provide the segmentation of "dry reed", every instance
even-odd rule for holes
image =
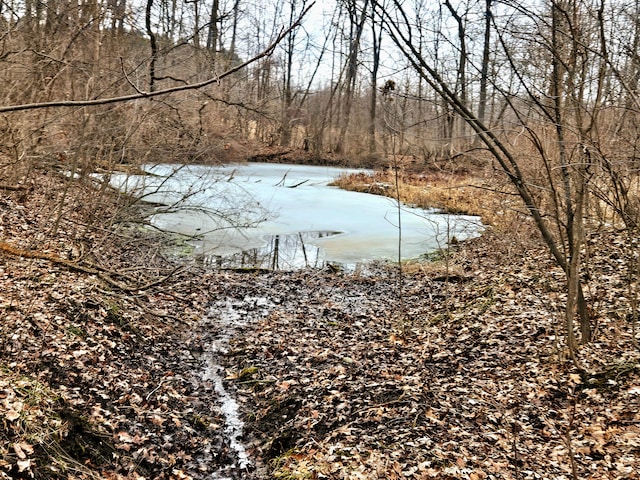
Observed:
[[[510,223],[513,212],[519,210],[520,201],[502,184],[498,184],[495,178],[484,178],[480,176],[433,173],[420,174],[400,172],[396,186],[395,172],[391,169],[370,173],[356,173],[339,177],[331,184],[346,190],[363,192],[397,198],[406,204],[426,209],[435,209],[446,213],[455,214],[480,216],[485,224],[497,227]]]

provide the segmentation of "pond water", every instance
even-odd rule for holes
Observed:
[[[375,195],[346,191],[328,185],[333,179],[355,170],[331,167],[251,163],[219,167],[168,165],[146,166],[147,176],[113,176],[111,183],[122,190],[142,195],[145,200],[159,205],[151,221],[157,228],[186,235],[198,258],[207,263],[221,267],[254,267],[278,269],[293,269],[307,266],[320,267],[328,262],[349,266],[374,260],[412,259],[444,247],[453,239],[463,240],[480,235],[482,226],[478,217],[450,215],[396,204],[395,200]]]

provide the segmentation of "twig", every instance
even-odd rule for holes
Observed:
[[[129,78],[124,66],[124,62],[122,57],[120,57],[121,69],[123,75],[128,84],[140,95],[144,95],[144,91],[143,93]]]
[[[278,380],[259,380],[255,379],[257,380],[249,380],[241,382],[237,382],[234,384],[239,385],[248,385],[265,384],[269,384],[274,383]]]
[[[157,280],[151,282],[138,288],[138,290],[147,290],[151,288],[161,284],[165,282],[177,272],[183,269],[182,265],[177,267],[173,269],[170,273],[163,277]]]
[[[575,417],[576,409],[576,402],[574,397],[572,400],[569,423],[564,433],[560,437],[567,449],[568,454],[572,473],[572,478],[575,480],[579,480],[576,461],[575,454],[573,450],[572,443],[571,430],[573,429]]]
[[[290,171],[289,169],[283,176],[281,180],[273,186],[279,187],[277,186],[283,186],[285,185],[285,181],[287,176]]]
[[[149,392],[145,398],[145,400],[149,400],[152,395],[161,388],[162,385],[166,377],[161,379],[157,387],[156,387],[150,392]]]
[[[140,291],[147,290],[164,282],[183,267],[177,267],[165,277],[151,282],[145,285],[140,285],[128,286],[113,279],[110,275],[116,275],[124,278],[130,281],[135,282],[132,278],[97,265],[92,264],[88,266],[68,260],[62,258],[54,254],[47,253],[31,250],[24,250],[13,246],[5,242],[0,242],[0,251],[23,258],[43,260],[46,260],[55,264],[64,266],[73,271],[78,271],[92,275],[95,275],[111,286],[119,290],[126,292]]]
[[[14,185],[0,184],[0,190],[18,191],[25,190],[29,189],[30,187],[29,186],[19,185]]]
[[[294,185],[289,186],[286,188],[295,188],[309,181],[309,179],[306,179]]]

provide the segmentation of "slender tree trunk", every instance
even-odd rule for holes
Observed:
[[[560,166],[564,189],[565,217],[565,224],[562,230],[566,232],[568,249],[569,261],[566,271],[568,285],[567,316],[568,339],[570,350],[575,351],[576,346],[572,320],[576,313],[574,305],[577,305],[577,311],[579,315],[582,335],[581,342],[586,344],[590,339],[590,321],[580,279],[579,260],[584,239],[583,224],[584,180],[578,171],[572,175],[571,171],[577,168],[570,166],[566,147],[564,127],[565,123],[563,102],[568,95],[564,90],[564,77],[567,76],[569,83],[576,74],[575,65],[575,51],[570,52],[568,61],[564,60],[565,55],[562,50],[566,40],[561,38],[562,32],[566,32],[571,26],[567,24],[568,14],[562,1],[552,4],[552,29],[553,67],[552,96],[554,100],[554,110],[557,140],[559,150]],[[566,72],[566,67],[573,65],[571,72]],[[570,94],[575,95],[574,87]]]
[[[232,31],[229,51],[228,58],[228,64],[227,68],[235,61],[236,53],[237,34],[238,20],[238,15],[240,0],[235,0],[233,8],[233,16]]]
[[[176,20],[177,6],[178,0],[171,0],[171,8],[169,34],[170,38],[174,39],[175,37],[175,33],[177,21]]]
[[[211,63],[212,68],[216,67],[215,66],[216,58],[216,52],[218,40],[219,32],[218,24],[219,18],[219,0],[213,0],[212,4],[207,40],[207,49],[210,53]]]
[[[193,39],[194,45],[196,49],[200,49],[201,44],[200,41],[200,11],[199,4],[200,0],[193,0],[194,8],[194,14]]]
[[[486,117],[488,76],[490,59],[491,27],[492,19],[492,13],[491,8],[492,0],[485,0],[485,15],[484,36],[480,83],[478,110],[478,119],[487,125]]]
[[[364,4],[360,13],[360,18],[357,22],[354,37],[350,45],[346,68],[344,100],[344,109],[342,113],[342,121],[338,141],[336,147],[336,152],[343,152],[347,131],[349,126],[357,76],[357,67],[362,33],[367,16],[367,12],[369,4],[369,0],[365,0]],[[352,14],[352,21],[356,21],[355,6],[355,0],[352,6],[354,10]]]
[[[147,0],[145,12],[145,25],[147,34],[150,40],[151,55],[149,63],[149,89],[151,92],[155,91],[156,71],[156,64],[158,56],[158,46],[156,37],[151,27],[151,19],[153,4],[153,0]]]
[[[382,35],[382,29],[376,30],[376,11],[373,5],[371,18],[372,26],[372,39],[373,45],[372,60],[373,62],[371,74],[371,93],[369,113],[369,127],[368,134],[369,140],[368,151],[371,156],[375,155],[376,149],[376,133],[377,111],[377,84],[380,59]]]
[[[449,0],[445,0],[444,4],[448,9],[455,21],[457,26],[459,49],[456,86],[455,92],[459,97],[461,102],[468,107],[467,80],[466,69],[468,59],[466,36],[466,25],[465,18],[458,13],[452,5]],[[452,115],[451,120],[451,134],[450,145],[453,147],[455,143],[459,143],[464,136],[466,123],[458,116]],[[460,137],[457,141],[455,137]]]
[[[283,93],[281,105],[280,120],[280,145],[286,147],[291,144],[292,128],[291,107],[293,103],[292,81],[294,53],[296,41],[296,31],[291,31],[288,36],[285,42],[285,60],[283,82]],[[293,21],[295,14],[297,4],[297,0],[291,0],[290,7],[289,22]]]

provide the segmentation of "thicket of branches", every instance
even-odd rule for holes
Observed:
[[[300,27],[288,32],[273,53],[231,76],[200,89],[134,102],[125,102],[74,110],[54,108],[2,115],[3,154],[8,158],[50,153],[123,161],[158,160],[170,155],[177,161],[209,159],[225,146],[224,136],[262,141],[277,146],[306,148],[320,156],[336,151],[353,157],[380,156],[389,153],[392,135],[401,132],[401,150],[423,162],[435,157],[454,156],[478,144],[478,135],[467,123],[469,112],[460,112],[416,69],[416,57],[426,62],[474,117],[505,141],[537,157],[546,144],[528,140],[534,131],[538,139],[553,138],[559,114],[576,128],[564,128],[563,136],[581,135],[579,129],[606,136],[607,142],[598,141],[600,150],[614,144],[622,159],[635,154],[638,71],[638,4],[631,0],[550,1],[531,8],[515,2],[488,0],[446,1],[442,3],[357,0],[337,0],[334,5],[314,4]],[[140,5],[125,1],[0,1],[0,98],[3,106],[59,101],[103,99],[193,84],[213,78],[262,51],[313,2],[296,0],[274,1],[270,4],[219,0],[148,0]],[[408,44],[398,45],[396,26],[406,30]]]
[[[421,11],[395,0],[390,4],[377,3],[383,23],[392,40],[422,80],[452,111],[450,124],[451,146],[460,149],[469,148],[471,137],[492,155],[497,170],[503,173],[519,196],[553,257],[566,275],[566,306],[564,320],[568,353],[575,361],[578,344],[592,340],[594,318],[599,314],[590,309],[585,286],[589,284],[589,259],[586,241],[590,230],[612,225],[623,230],[629,239],[625,265],[628,271],[632,329],[637,321],[637,284],[638,256],[631,241],[638,234],[638,95],[639,66],[638,61],[638,2],[552,0],[536,6],[523,5],[519,2],[486,2],[454,5],[447,0],[441,10],[447,10],[458,35],[448,39],[450,49],[460,55],[448,72],[434,47],[423,40],[424,28],[416,28],[424,17]],[[469,22],[473,6],[482,8],[483,22]],[[477,46],[475,56],[471,49],[475,42]]]
[[[422,165],[441,158],[488,158],[511,183],[567,279],[566,322],[569,349],[574,352],[579,341],[590,341],[592,326],[585,284],[589,260],[584,247],[589,230],[610,224],[623,229],[630,239],[637,236],[639,223],[638,180],[640,124],[638,86],[640,79],[640,0],[550,0],[529,5],[509,0],[447,0],[440,2],[385,0],[338,0],[330,6],[297,0],[252,3],[241,0],[147,0],[143,3],[48,0],[3,0],[0,6],[0,183],[11,186],[24,180],[37,161],[55,162],[74,171],[89,172],[127,162],[222,162],[247,140],[285,148],[302,148],[319,157],[332,153],[357,161],[401,153]],[[636,322],[638,254],[629,247],[626,263],[629,272],[632,319]],[[300,26],[285,31],[309,8]],[[122,97],[128,101],[97,103]],[[278,46],[268,48],[280,34]]]

